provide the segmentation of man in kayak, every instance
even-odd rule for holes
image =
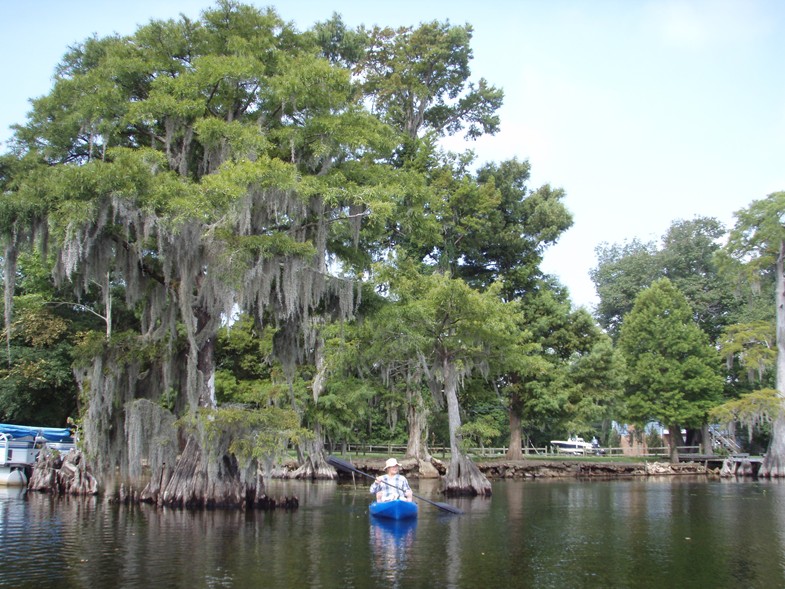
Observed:
[[[399,474],[400,465],[395,458],[389,458],[385,464],[385,474],[376,478],[370,489],[370,493],[375,493],[377,502],[384,502],[399,499],[407,501],[412,501],[413,494],[408,481],[405,476]]]

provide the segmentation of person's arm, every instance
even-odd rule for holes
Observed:
[[[407,501],[412,501],[413,499],[413,493],[406,477],[401,477],[403,478],[404,488],[405,497]]]
[[[382,499],[384,490],[384,480],[383,476],[378,476],[373,483],[370,488],[370,493],[375,494],[378,502]]]

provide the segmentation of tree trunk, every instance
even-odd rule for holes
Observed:
[[[510,436],[509,446],[506,456],[508,460],[521,460],[523,457],[522,450],[521,419],[522,401],[517,391],[513,390],[510,400],[509,416]]]
[[[443,362],[444,386],[444,392],[447,401],[451,455],[451,461],[442,483],[444,494],[482,495],[490,496],[492,491],[490,482],[471,460],[468,456],[464,455],[460,447],[460,438],[458,431],[461,425],[460,410],[457,395],[457,378],[455,372],[455,367],[449,359],[445,358]]]
[[[73,450],[64,454],[43,449],[35,464],[28,486],[28,490],[47,492],[59,495],[96,495],[98,491],[98,483],[92,474],[81,451]]]
[[[154,473],[145,489],[137,496],[131,490],[130,494],[121,488],[119,498],[122,503],[135,502],[151,503],[160,506],[195,508],[230,508],[271,510],[277,508],[296,509],[300,503],[297,497],[284,497],[277,499],[266,496],[263,476],[258,469],[255,477],[249,477],[249,482],[241,483],[236,461],[233,456],[225,455],[221,461],[217,476],[210,475],[201,449],[195,438],[190,437],[186,446],[174,469],[165,463]]]
[[[204,339],[197,352],[197,370],[201,380],[198,384],[199,388],[198,405],[201,407],[215,408],[217,404],[215,394],[215,338],[213,333]],[[197,333],[201,335],[201,332],[205,329],[211,329],[211,317],[209,313],[199,308],[195,313],[197,320]]]
[[[245,507],[247,490],[240,480],[239,468],[235,456],[225,454],[219,461],[217,472],[211,474],[207,462],[207,456],[193,435],[188,441],[170,477],[164,472],[151,480],[147,488],[142,492],[142,496],[149,498],[155,497],[156,503],[161,506],[196,508],[229,507]],[[161,491],[156,493],[152,485],[161,485]]]
[[[675,424],[670,424],[669,427],[668,443],[669,447],[670,461],[673,465],[679,463],[679,455],[678,446],[682,445],[681,432],[680,426]]]
[[[775,419],[773,423],[771,440],[759,472],[759,476],[772,477],[785,477],[785,417],[781,415]]]
[[[407,412],[408,434],[407,448],[405,456],[416,459],[418,463],[418,473],[421,478],[439,478],[440,474],[435,466],[427,444],[427,424],[428,412],[421,394],[419,390],[415,391],[409,390],[407,394],[408,400]]]
[[[313,427],[314,433],[314,439],[298,446],[300,455],[303,457],[300,462],[300,466],[293,472],[289,476],[296,479],[327,480],[333,480],[337,478],[337,471],[327,462],[325,457],[323,435],[319,422],[315,422]]]
[[[712,454],[712,441],[708,423],[704,423],[701,428],[701,436],[702,452],[706,454]]]
[[[781,403],[780,413],[774,420],[771,439],[762,465],[759,472],[759,476],[776,477],[785,477],[785,278],[784,274],[785,246],[785,241],[781,241],[779,253],[776,263],[776,330],[777,352],[776,387]]]
[[[428,411],[425,407],[424,401],[420,392],[416,390],[407,389],[407,414],[408,434],[407,447],[405,456],[422,460],[430,461],[430,453],[427,446],[427,425]]]

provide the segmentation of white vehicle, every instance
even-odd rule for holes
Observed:
[[[551,440],[550,442],[551,446],[555,447],[559,453],[565,453],[575,455],[598,454],[602,454],[605,452],[599,446],[587,441],[580,437],[570,437],[566,440]]]

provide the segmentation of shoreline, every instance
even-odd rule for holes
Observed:
[[[610,462],[571,460],[512,460],[503,459],[478,461],[474,463],[489,480],[552,478],[605,478],[677,475],[719,475],[719,469],[712,469],[699,462],[685,462],[674,464],[667,462]],[[400,460],[402,474],[411,478],[437,478],[446,472],[446,464],[433,458],[430,465],[426,463],[425,468],[415,459],[408,458]],[[371,458],[347,457],[358,470],[370,473],[383,472],[385,458]],[[343,473],[338,474],[343,477]]]

